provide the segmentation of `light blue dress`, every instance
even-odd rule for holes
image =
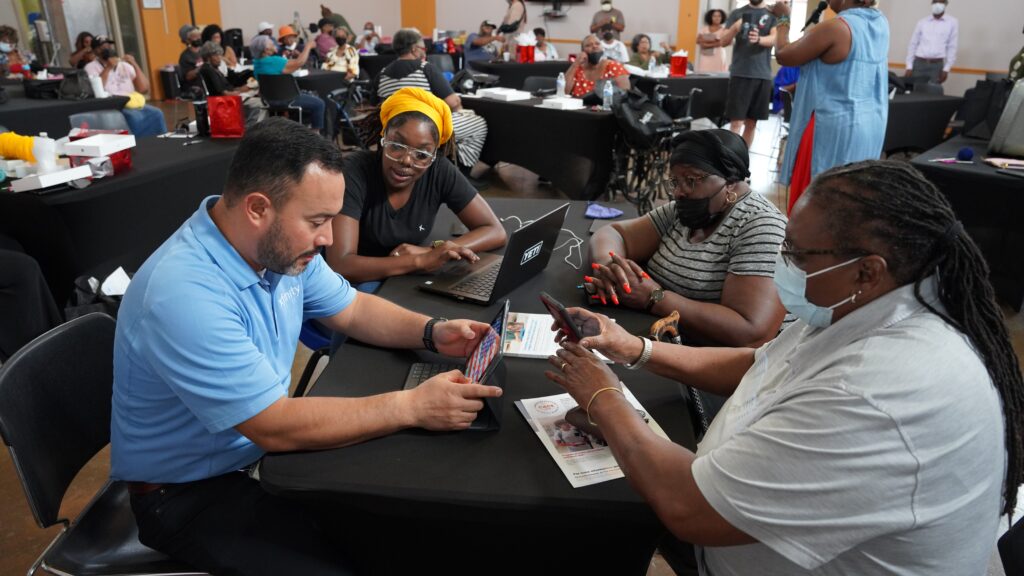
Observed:
[[[815,176],[833,167],[861,160],[878,159],[882,151],[888,116],[888,75],[889,27],[886,17],[878,10],[870,7],[844,10],[839,16],[848,24],[852,34],[852,44],[848,58],[837,64],[828,64],[817,58],[801,67],[790,131],[779,182],[790,184],[797,152],[805,129],[813,112],[815,120],[811,176]]]

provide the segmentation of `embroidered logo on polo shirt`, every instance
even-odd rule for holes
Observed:
[[[287,306],[289,302],[295,298],[300,295],[301,290],[299,285],[295,285],[287,290],[283,291],[279,294],[278,300],[281,307]]]

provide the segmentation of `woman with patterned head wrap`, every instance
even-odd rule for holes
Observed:
[[[344,172],[346,183],[345,199],[341,213],[334,220],[334,242],[327,250],[326,258],[331,267],[354,283],[368,282],[410,273],[435,271],[449,260],[477,260],[475,252],[492,250],[505,244],[506,234],[500,222],[486,202],[438,149],[453,137],[452,113],[447,103],[427,91],[416,88],[402,88],[385,100],[380,111],[383,129],[378,152],[358,151],[346,156]],[[454,240],[435,239],[425,246],[441,204],[447,205],[468,229],[467,233]]]
[[[747,148],[743,139],[728,130],[688,131],[680,137],[670,159],[670,177],[668,181],[674,200],[641,217],[604,227],[593,235],[589,246],[594,271],[584,279],[595,286],[598,303],[644,310],[660,318],[677,310],[680,315],[679,327],[686,342],[730,346],[758,345],[775,337],[785,316],[773,283],[776,256],[784,237],[786,220],[776,207],[759,194],[752,192],[746,181],[750,174]]]

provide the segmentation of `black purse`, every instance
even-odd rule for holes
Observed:
[[[94,97],[92,89],[87,73],[83,70],[77,70],[70,72],[65,72],[64,77],[60,82],[59,89],[60,98],[67,100],[82,100]]]

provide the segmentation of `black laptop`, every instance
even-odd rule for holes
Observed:
[[[457,369],[461,370],[473,382],[494,386],[503,387],[505,372],[503,358],[503,352],[505,341],[505,327],[509,311],[509,301],[505,300],[496,316],[491,323],[491,329],[469,356],[465,364],[423,363],[412,364],[402,390],[410,390],[435,375]],[[502,398],[482,398],[484,406],[478,413],[469,430],[496,430],[500,428],[502,409]]]
[[[483,253],[477,262],[459,261],[443,268],[441,272],[417,286],[423,290],[482,305],[488,305],[542,271],[547,266],[568,212],[569,204],[567,203],[511,233],[504,256]]]

